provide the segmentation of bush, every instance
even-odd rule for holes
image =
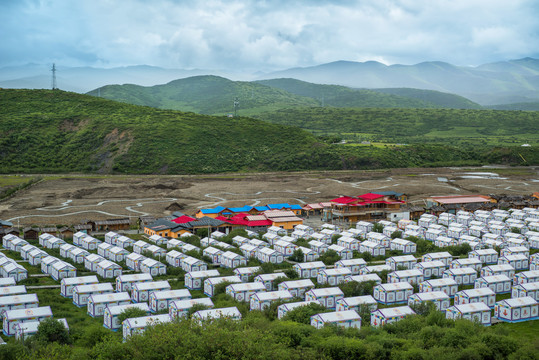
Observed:
[[[410,306],[415,313],[419,315],[426,316],[435,311],[438,311],[435,304],[429,301],[425,302],[422,302],[418,304],[414,304]]]
[[[87,327],[79,341],[83,346],[88,347],[93,347],[97,344],[103,341],[106,337],[110,336],[110,331],[99,324],[95,324]]]
[[[359,253],[358,251],[354,251],[353,254],[353,258],[359,258],[363,259],[367,262],[372,261],[373,258],[372,254],[371,254],[368,252]]]
[[[375,281],[360,282],[354,281],[343,283],[338,286],[343,292],[345,297],[351,297],[369,295],[373,293],[373,289],[376,285]]]
[[[336,234],[332,236],[331,240],[332,244],[337,244],[338,240],[338,239],[342,237],[342,235],[338,234]]]
[[[373,226],[372,231],[375,232],[379,233],[383,233],[384,226],[380,223],[377,223],[373,224]]]
[[[336,251],[332,250],[329,250],[327,251],[319,257],[319,261],[325,262],[323,263],[326,265],[332,265],[336,262],[340,260],[340,256],[339,255]]]
[[[204,228],[201,228],[196,230],[196,235],[201,238],[208,237],[209,235],[209,230]]]
[[[228,281],[224,281],[214,286],[213,296],[216,296],[220,294],[225,294],[226,292],[226,288],[227,286],[232,284],[232,283]]]
[[[206,305],[202,304],[195,304],[189,309],[187,314],[187,318],[191,318],[193,314],[197,312],[198,311],[210,309],[210,307]]]
[[[293,269],[288,269],[284,271],[284,274],[291,280],[295,279],[299,279],[299,274]]]
[[[292,321],[305,324],[310,324],[310,320],[311,316],[321,313],[329,312],[330,311],[323,306],[316,303],[312,303],[307,305],[298,307],[288,312],[282,319],[284,321]]]
[[[300,249],[296,249],[291,256],[288,257],[288,260],[296,262],[303,262],[304,254],[302,250]]]
[[[44,320],[39,323],[38,330],[34,337],[36,341],[48,343],[55,342],[61,344],[69,344],[72,342],[68,331],[62,322],[52,318],[49,318]]]
[[[118,316],[118,320],[120,324],[123,323],[124,320],[132,318],[142,317],[147,315],[146,311],[143,310],[139,308],[133,307],[123,310]]]

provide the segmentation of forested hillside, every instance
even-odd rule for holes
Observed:
[[[427,90],[407,88],[382,88],[378,89],[372,89],[373,91],[387,94],[391,94],[420,100],[434,104],[439,108],[460,109],[481,109],[482,106],[464,97],[454,94],[431,90]]]
[[[291,93],[316,99],[327,106],[342,107],[368,107],[391,108],[446,108],[469,109],[479,109],[481,106],[461,96],[429,90],[407,89],[373,89],[369,90],[361,89],[353,89],[348,87],[336,85],[326,85],[316,84],[288,78],[279,79],[263,80],[257,82],[265,85],[285,90]]]
[[[147,87],[135,85],[110,85],[92,91],[87,94],[138,105],[144,105],[159,108],[194,112],[202,114],[225,115],[234,112],[234,99],[239,98],[239,113],[244,116],[263,111],[267,111],[298,106],[304,107],[309,106],[319,106],[317,101],[309,98],[292,94],[282,90],[250,82],[232,81],[221,77],[207,75],[209,76],[198,76],[175,80],[166,84]]]
[[[319,137],[297,127],[270,123],[243,117],[233,119],[131,105],[89,96],[55,90],[0,90],[0,172],[44,172],[155,173],[179,174],[242,171],[267,171],[364,169],[419,166],[482,165],[487,163],[534,164],[539,162],[537,151],[532,148],[482,146],[426,145],[373,147],[369,146],[355,147],[332,144],[333,138]],[[284,115],[269,120],[294,123],[304,126],[304,119],[322,124],[316,128],[334,132],[341,126],[335,109],[321,109],[324,113],[315,112],[316,116],[309,117],[303,112],[289,118]],[[353,129],[376,130],[376,123],[383,123],[379,113],[372,113],[372,125],[350,125]],[[512,123],[523,128],[534,124],[515,117]],[[405,132],[407,124],[393,124]]]
[[[418,143],[433,142],[445,144],[453,144],[464,141],[476,146],[481,145],[520,145],[524,143],[539,144],[539,112],[476,110],[434,109],[397,109],[307,108],[302,109],[286,109],[262,114],[256,117],[273,123],[294,125],[314,132],[318,134],[356,134],[361,137],[368,138],[373,136],[379,140],[402,143]]]
[[[512,103],[488,106],[489,109],[498,110],[512,110],[533,111],[539,111],[539,101],[535,102]]]
[[[92,91],[87,94],[123,102],[159,108],[194,112],[203,114],[224,115],[234,112],[234,99],[239,100],[239,115],[250,116],[265,112],[288,108],[315,107],[369,107],[392,108],[482,108],[477,104],[456,95],[427,90],[399,89],[392,93],[393,89],[379,90],[368,90],[352,89],[344,86],[315,84],[292,79],[277,79],[252,82],[234,81],[221,77],[208,75],[191,77],[173,81],[166,84],[147,87],[129,84],[123,85],[108,85]]]

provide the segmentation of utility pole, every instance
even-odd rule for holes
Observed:
[[[236,97],[234,100],[234,117],[238,116],[237,115],[237,111],[239,107],[239,99]]]
[[[54,62],[51,70],[52,72],[52,90],[56,90],[57,89],[56,74],[56,68]]]

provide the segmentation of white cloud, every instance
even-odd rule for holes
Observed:
[[[110,66],[142,64],[181,68],[191,67],[221,69],[269,70],[297,66],[306,66],[338,60],[380,60],[386,63],[414,63],[429,60],[438,60],[461,64],[474,64],[530,56],[539,57],[539,23],[536,19],[539,7],[534,0],[424,0],[300,1],[212,0],[208,1],[154,0],[150,1],[134,0],[113,1],[109,0],[0,1],[0,34],[8,34],[0,44],[0,66],[30,62],[60,61],[66,65],[87,65],[106,64]]]

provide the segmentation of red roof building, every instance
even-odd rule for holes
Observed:
[[[376,200],[374,199],[379,199],[384,197],[384,195],[377,194],[373,193],[365,193],[367,194],[360,195],[359,198],[369,201]]]
[[[196,218],[193,218],[186,215],[184,215],[172,220],[171,221],[178,224],[182,224],[197,220]]]
[[[264,215],[250,215],[246,213],[241,213],[229,218],[224,217],[220,216],[215,219],[220,220],[232,225],[235,227],[245,227],[249,228],[266,227],[272,226],[272,221],[268,220]]]
[[[377,220],[386,218],[389,212],[397,211],[407,202],[395,199],[392,194],[385,194],[367,193],[356,197],[348,196],[344,196],[331,200],[331,208],[326,210],[324,213],[327,220],[334,218],[350,222]]]

